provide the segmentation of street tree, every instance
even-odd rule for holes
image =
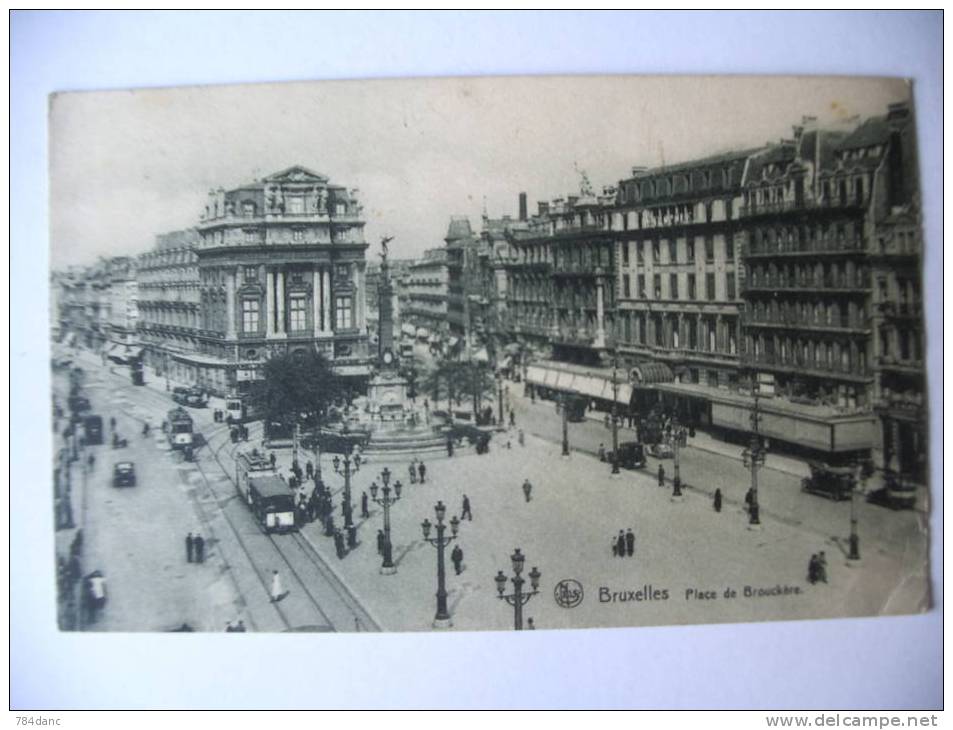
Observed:
[[[343,392],[340,380],[333,372],[327,360],[318,353],[299,353],[276,355],[263,365],[263,379],[255,381],[251,394],[253,405],[262,413],[264,422],[271,427],[276,427],[285,433],[290,433],[301,420],[316,426],[325,418],[329,407]]]

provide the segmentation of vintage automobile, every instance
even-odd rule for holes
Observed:
[[[619,467],[627,469],[636,469],[645,467],[646,463],[645,454],[645,449],[641,443],[632,441],[633,442],[624,442],[619,444]],[[611,464],[613,460],[613,453],[610,449],[606,454],[606,461]]]
[[[810,460],[808,464],[812,475],[802,479],[801,486],[803,491],[813,493],[837,501],[850,499],[856,480],[856,468],[852,466],[834,466]]]
[[[659,443],[651,444],[647,447],[647,452],[652,456],[659,459],[673,458],[674,454],[673,449],[667,442],[660,442]]]
[[[136,486],[136,476],[134,462],[119,462],[114,465],[113,474],[113,486],[117,487]]]

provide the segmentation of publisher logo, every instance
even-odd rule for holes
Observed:
[[[573,608],[579,605],[582,601],[584,596],[583,587],[578,581],[571,579],[564,579],[557,584],[554,590],[554,597],[557,604],[563,608]]]

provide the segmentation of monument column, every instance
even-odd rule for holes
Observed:
[[[266,273],[266,297],[265,308],[266,330],[266,337],[272,338],[275,334],[275,329],[274,325],[275,319],[275,295],[274,272],[269,269]]]

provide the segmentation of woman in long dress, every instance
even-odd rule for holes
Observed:
[[[271,588],[271,600],[276,602],[280,600],[284,597],[284,593],[280,576],[277,570],[273,570],[273,574]]]

